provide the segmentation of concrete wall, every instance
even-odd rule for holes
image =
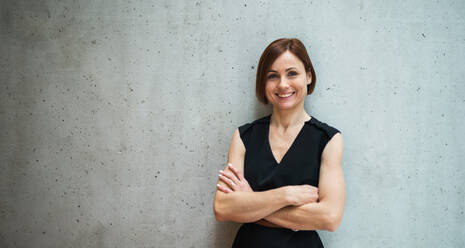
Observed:
[[[271,108],[259,105],[254,95],[254,82],[257,62],[265,46],[279,37],[298,37],[305,43],[315,66],[318,80],[315,93],[307,98],[305,107],[310,114],[342,131],[345,143],[343,166],[347,190],[347,199],[343,223],[335,233],[319,231],[326,247],[465,247],[465,157],[464,126],[465,120],[465,1],[272,1],[100,1],[2,0],[0,8],[0,247],[230,247],[239,224],[217,223],[213,217],[212,204],[218,170],[224,167],[231,134],[240,125],[269,113]]]

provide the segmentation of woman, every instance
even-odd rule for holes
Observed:
[[[324,247],[315,230],[335,231],[341,222],[345,203],[345,184],[341,166],[343,146],[342,136],[340,131],[308,114],[304,108],[305,97],[313,92],[317,80],[311,61],[303,44],[297,39],[282,38],[272,42],[265,50],[261,56],[257,70],[256,87],[256,95],[263,104],[272,104],[274,110],[271,114],[240,126],[235,130],[231,140],[228,157],[228,166],[220,172],[214,202],[214,212],[217,220],[245,223],[239,228],[232,247]]]

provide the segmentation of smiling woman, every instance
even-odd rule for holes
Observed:
[[[341,222],[345,203],[345,184],[341,166],[342,160],[343,143],[341,131],[319,120],[305,111],[304,102],[306,96],[312,93],[315,87],[316,75],[304,45],[299,40],[282,38],[273,42],[263,52],[257,69],[256,94],[260,102],[273,105],[273,113],[238,127],[233,133],[228,154],[228,166],[220,172],[214,202],[214,212],[217,220],[244,223],[240,228],[234,240],[233,247],[324,247],[316,230],[335,231]]]
[[[300,69],[299,72],[308,74],[306,75],[302,74],[301,76],[307,76],[310,80],[307,85],[307,95],[310,95],[314,90],[316,82],[316,74],[309,56],[305,47],[301,41],[297,39],[279,39],[271,43],[262,54],[258,65],[256,79],[256,95],[259,101],[265,104],[269,103],[264,92],[268,81],[279,81],[279,76],[278,71],[274,70],[273,63],[276,63],[275,67],[279,67],[282,66],[282,62],[295,62],[296,66],[287,68],[284,68],[287,73],[289,70],[289,76],[297,76],[295,70]],[[285,57],[276,62],[276,59],[285,53]]]

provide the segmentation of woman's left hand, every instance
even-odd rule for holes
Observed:
[[[225,187],[219,184],[217,186],[219,190],[225,193],[229,193],[237,191],[254,192],[250,186],[247,181],[244,177],[242,173],[230,164],[228,164],[229,169],[234,173],[232,173],[229,171],[224,171],[220,170],[219,179],[226,183],[228,187]],[[254,223],[261,225],[269,227],[282,227],[264,219],[259,220]]]
[[[246,179],[244,178],[243,173],[238,170],[231,165],[233,164],[228,164],[228,169],[229,167],[230,171],[224,171],[220,170],[219,175],[219,179],[226,183],[229,187],[229,188],[224,187],[218,184],[218,189],[225,193],[229,193],[237,191],[253,192],[253,191],[250,186]]]

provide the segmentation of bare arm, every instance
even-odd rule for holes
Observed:
[[[232,221],[241,223],[250,222],[255,222],[288,205],[287,201],[285,199],[285,193],[281,187],[276,189],[260,192],[245,192],[241,191],[229,193],[218,192],[219,196],[215,207],[215,213],[217,221]]]
[[[248,192],[240,191],[228,193],[223,192],[217,189],[215,193],[214,202],[214,208],[215,218],[219,221],[254,222],[259,220],[284,207],[289,205],[285,187],[284,187],[261,192]],[[245,147],[240,137],[238,129],[236,129],[232,137],[228,154],[228,163],[230,163],[243,174],[244,166]],[[220,180],[218,180],[218,184],[224,187],[228,187],[227,184]],[[232,172],[230,168],[227,165],[224,171]]]
[[[345,202],[345,186],[341,163],[342,163],[343,144],[342,135],[337,132],[327,144],[323,151],[320,172],[320,176],[318,188],[319,192],[319,202],[306,204],[299,206],[288,206],[277,211],[266,217],[265,220],[286,228],[302,230],[322,230],[335,231],[340,224],[342,219]]]

